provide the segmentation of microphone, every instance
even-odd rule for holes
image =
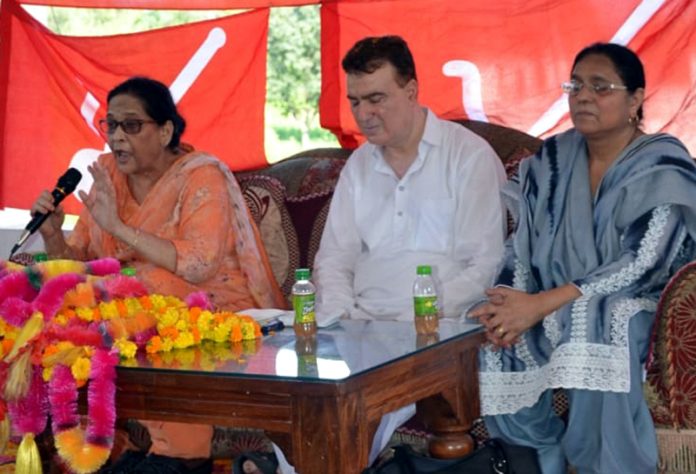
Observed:
[[[58,180],[57,184],[51,193],[54,206],[57,206],[63,199],[74,191],[82,178],[82,174],[76,168],[69,168]],[[14,254],[26,241],[30,235],[34,234],[47,218],[50,213],[36,213],[27,225],[16,244],[14,245],[10,254],[10,259]]]

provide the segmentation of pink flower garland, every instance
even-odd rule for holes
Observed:
[[[80,418],[77,412],[77,400],[78,394],[76,382],[69,368],[65,366],[56,366],[49,387],[49,398],[51,410],[52,425],[57,451],[73,470],[79,473],[95,472],[108,458],[113,444],[116,417],[115,402],[115,386],[117,355],[108,353],[106,350],[100,349],[93,354],[88,393],[88,424],[85,437],[79,425]]]
[[[32,375],[30,388],[27,396],[19,400],[9,402],[8,407],[14,430],[21,435],[32,433],[36,435],[42,433],[46,426],[47,420],[48,407],[46,395],[46,384],[43,380],[39,370],[34,370]]]

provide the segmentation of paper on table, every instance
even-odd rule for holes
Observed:
[[[238,311],[238,313],[250,316],[258,322],[261,322],[276,318],[282,321],[287,326],[292,324],[294,315],[293,311],[284,310],[282,309],[270,308],[268,309],[249,309]]]
[[[294,312],[295,311],[271,308],[269,309],[250,309],[239,311],[237,313],[248,315],[255,319],[256,321],[261,322],[276,318],[283,322],[287,327],[291,327],[294,322]],[[330,326],[338,322],[344,312],[339,313],[317,318],[317,323],[318,327],[323,328]]]

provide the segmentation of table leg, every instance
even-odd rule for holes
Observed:
[[[354,393],[345,396],[329,397],[298,396],[293,411],[293,458],[297,472],[303,474],[320,474],[333,473],[358,474],[367,466],[370,431],[369,423],[364,418],[358,398]]]

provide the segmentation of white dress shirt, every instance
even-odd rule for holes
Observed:
[[[482,298],[484,290],[491,285],[503,252],[505,222],[499,190],[506,178],[500,159],[485,140],[459,124],[439,119],[428,109],[423,136],[419,144],[417,157],[401,180],[383,158],[381,148],[369,143],[364,144],[351,155],[340,175],[314,265],[317,288],[319,322],[345,313],[352,318],[386,320],[410,320],[413,316],[412,290],[417,265],[430,265],[439,287],[439,301],[445,317],[459,317],[470,304]]]

